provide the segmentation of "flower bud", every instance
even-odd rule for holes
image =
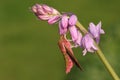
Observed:
[[[67,15],[63,15],[61,20],[61,24],[63,28],[67,28],[68,26],[68,16]]]
[[[35,4],[32,8],[32,10],[37,17],[42,20],[49,20],[48,23],[51,24],[56,23],[54,22],[58,21],[56,16],[59,16],[60,18],[60,13],[55,9],[44,4],[39,5],[41,4]]]
[[[61,22],[59,22],[59,34],[61,35],[66,34],[66,33],[68,29],[67,28],[63,28]]]
[[[54,16],[48,20],[49,25],[50,24],[53,24],[59,20],[61,18],[58,16]]]
[[[43,3],[42,7],[45,12],[51,14],[53,10],[52,9],[52,8],[44,4]]]
[[[45,15],[38,15],[37,17],[42,20],[48,20],[53,16]]]
[[[69,29],[72,40],[74,42],[77,40],[78,36],[78,32],[76,26],[70,26]]]
[[[77,16],[76,15],[72,15],[71,17],[70,15],[69,21],[69,25],[72,26],[76,24],[77,20]]]

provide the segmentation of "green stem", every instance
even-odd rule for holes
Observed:
[[[99,49],[97,51],[97,55],[98,55],[100,59],[103,63],[110,74],[114,80],[120,80],[118,76],[115,72],[114,70],[109,63],[105,57],[103,53],[97,44],[95,42],[95,46]],[[80,24],[81,23],[77,21],[76,26],[85,34],[89,32]]]

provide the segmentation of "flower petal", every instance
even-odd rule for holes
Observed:
[[[38,8],[37,10],[37,14],[42,15],[48,14],[42,9]]]
[[[53,16],[45,15],[38,15],[37,17],[42,20],[48,20]]]
[[[85,48],[82,52],[84,57],[86,55],[87,51]]]
[[[100,32],[100,34],[105,34],[104,30],[102,29],[101,28],[101,21],[97,24],[96,28],[98,29],[96,30]]]
[[[34,6],[32,6],[32,11],[35,13],[37,13],[37,9],[36,5]]]
[[[61,20],[59,23],[59,34],[62,35],[66,33],[68,29],[67,28],[63,28],[61,24]]]
[[[102,28],[100,31],[100,34],[105,34],[104,30]]]
[[[69,21],[69,25],[72,26],[76,24],[77,20],[77,16],[76,15],[72,15],[71,17],[70,15]]]
[[[51,12],[52,14],[52,8],[44,4],[43,3],[42,7],[45,12],[50,14]]]
[[[90,33],[87,33],[82,39],[81,43],[83,48],[84,48],[83,55],[85,55],[87,51],[90,52],[94,53],[93,52],[98,49],[97,48],[94,44],[94,41]]]
[[[58,16],[54,16],[48,20],[49,25],[50,24],[53,24],[59,20],[61,18]]]
[[[78,38],[78,32],[76,26],[70,26],[69,29],[71,36],[71,37],[74,43]]]
[[[99,36],[99,32],[98,31],[100,30],[97,30],[95,25],[91,22],[89,25],[89,31],[93,36],[94,37],[98,37]]]
[[[78,37],[76,41],[74,43],[79,46],[81,46],[82,35],[77,29],[77,33]]]
[[[63,28],[67,28],[68,24],[68,19],[67,15],[63,15],[61,20],[61,24]]]

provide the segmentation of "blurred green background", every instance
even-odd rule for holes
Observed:
[[[97,55],[93,54],[88,54],[84,57],[82,56],[81,49],[79,48],[74,49],[75,55],[83,67],[85,72],[81,72],[75,65],[71,72],[67,75],[65,73],[65,66],[63,57],[57,45],[58,40],[59,38],[58,29],[58,25],[48,25],[47,22],[38,20],[31,11],[30,8],[32,6],[36,3],[42,3],[47,4],[54,7],[60,11],[63,12],[71,12],[75,13],[78,17],[80,22],[87,28],[87,27],[90,22],[94,22],[96,24],[100,21],[102,21],[102,28],[105,30],[106,34],[101,36],[101,40],[100,45],[104,53],[104,54],[118,75],[120,76],[120,63],[119,65],[120,57],[120,24],[120,0],[9,0],[1,0],[0,3],[0,80],[112,80],[111,76],[109,74],[101,62]]]

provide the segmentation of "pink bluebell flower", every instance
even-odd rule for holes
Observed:
[[[98,48],[94,45],[94,41],[92,35],[89,33],[87,33],[82,39],[81,41],[82,47],[84,50],[83,51],[83,55],[86,55],[87,52],[91,52],[92,53],[96,51],[97,49]]]
[[[68,30],[68,16],[67,15],[63,15],[61,18],[61,20],[59,22],[59,31],[60,35],[66,34],[66,33]]]
[[[75,15],[71,15],[69,19],[69,29],[72,40],[74,42],[75,46],[76,47],[81,46],[81,42],[82,36],[81,32],[77,30],[79,29],[76,28],[77,16]]]
[[[99,43],[100,39],[100,34],[104,34],[105,33],[103,29],[101,29],[101,22],[99,22],[96,26],[95,24],[91,22],[89,25],[89,31],[92,35],[96,42]]]

